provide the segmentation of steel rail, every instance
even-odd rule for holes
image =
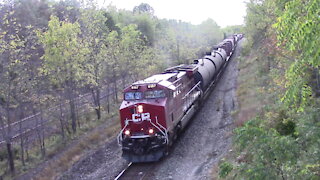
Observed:
[[[121,177],[125,172],[132,164],[132,162],[130,162],[126,167],[126,168],[121,171],[115,178],[114,180],[119,180]]]

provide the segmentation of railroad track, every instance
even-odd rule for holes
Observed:
[[[114,180],[143,180],[150,179],[150,178],[153,174],[152,175],[153,169],[154,169],[156,164],[154,163],[134,163],[130,162],[115,178]]]

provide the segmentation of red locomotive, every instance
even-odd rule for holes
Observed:
[[[194,61],[194,63],[189,65],[180,65],[166,69],[163,73],[154,75],[143,80],[135,82],[124,90],[124,99],[120,108],[121,130],[118,136],[118,142],[122,149],[124,158],[131,162],[146,162],[157,161],[162,157],[168,153],[168,149],[172,144],[181,130],[184,128],[197,110],[201,102],[215,83],[235,49],[237,42],[242,38],[242,34],[236,34],[226,39],[215,47],[214,50],[202,58]]]

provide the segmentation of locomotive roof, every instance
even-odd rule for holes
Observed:
[[[154,75],[143,80],[138,81],[134,83],[133,84],[133,85],[150,84],[158,84],[173,90],[176,88],[172,82],[181,77],[185,74],[187,73],[183,72],[169,72],[171,73],[166,72],[168,73],[158,74]]]
[[[142,84],[153,83],[159,83],[160,81],[167,80],[176,76],[178,74],[176,73],[167,73],[163,74],[157,74],[147,78],[146,79],[135,82],[134,85]]]

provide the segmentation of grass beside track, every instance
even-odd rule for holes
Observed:
[[[45,168],[34,177],[35,180],[40,179],[38,180],[49,179],[55,179],[70,168],[72,165],[86,155],[88,151],[95,149],[104,144],[115,137],[115,134],[120,130],[120,126],[115,116],[112,121],[114,122],[111,125],[107,126],[104,124],[85,134],[60,153],[57,157],[52,159]]]

